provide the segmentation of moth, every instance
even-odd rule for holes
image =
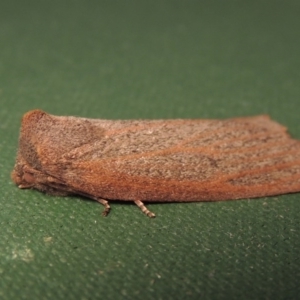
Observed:
[[[107,215],[110,210],[109,200],[132,201],[150,218],[156,216],[144,206],[144,202],[182,202],[215,201],[270,196],[300,191],[300,142],[291,138],[287,133],[286,128],[265,115],[218,120],[201,119],[139,120],[112,120],[92,119],[51,115],[41,110],[32,110],[23,116],[20,133],[18,151],[15,165],[11,175],[12,179],[20,189],[31,188],[53,195],[79,195],[93,199],[104,205],[103,215]]]

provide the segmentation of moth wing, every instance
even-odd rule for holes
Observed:
[[[234,199],[265,196],[300,191],[300,143],[288,136],[284,127],[265,116],[259,117],[232,119],[222,121],[214,120],[180,120],[158,121],[141,121],[137,124],[127,123],[120,129],[107,130],[104,138],[90,145],[73,150],[69,155],[73,157],[73,161],[68,163],[70,167],[63,173],[63,180],[71,183],[74,190],[78,191],[83,194],[92,194],[107,199],[156,201],[208,201]]]

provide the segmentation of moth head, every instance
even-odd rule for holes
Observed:
[[[41,169],[41,164],[38,156],[37,149],[38,142],[37,144],[38,137],[35,136],[36,129],[35,127],[39,125],[39,120],[46,114],[39,110],[35,110],[25,114],[22,119],[22,125],[20,133],[19,142],[19,147],[15,164],[14,168],[11,174],[11,178],[19,188],[30,188],[36,186],[36,181],[35,176],[33,171]]]
[[[21,160],[17,160],[15,167],[11,174],[12,179],[19,188],[24,189],[28,189],[32,188],[49,194],[60,196],[65,196],[71,193],[66,191],[61,184],[56,185],[55,182],[52,181],[50,176],[48,176],[37,170],[30,168],[30,166],[22,163]]]
[[[49,175],[56,172],[56,167],[61,163],[60,159],[67,153],[81,146],[100,140],[104,134],[104,130],[96,126],[88,119],[71,117],[62,117],[54,116],[40,110],[33,110],[26,113],[22,119],[20,132],[18,153],[14,169],[11,175],[13,181],[21,188],[33,188],[44,191],[50,189],[46,187],[54,184],[48,182]],[[55,190],[55,194],[58,188],[51,186],[50,191]]]
[[[23,155],[19,152],[17,156],[16,162],[13,170],[11,174],[11,178],[14,182],[19,188],[31,188],[35,186],[36,185],[36,181],[34,173],[37,172],[29,165],[28,165],[22,156]]]

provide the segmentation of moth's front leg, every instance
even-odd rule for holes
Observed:
[[[105,206],[103,207],[105,208],[103,212],[102,213],[103,216],[107,216],[109,213],[111,208],[107,200],[106,200],[99,198],[95,198],[95,200]]]

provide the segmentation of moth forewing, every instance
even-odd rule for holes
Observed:
[[[283,126],[273,121],[267,116],[246,117],[223,120],[123,120],[117,121],[53,116],[39,110],[33,110],[24,115],[22,122],[17,159],[12,175],[13,181],[21,188],[34,188],[47,193],[60,195],[75,194],[82,195],[98,201],[105,206],[104,216],[110,211],[108,200],[134,201],[150,218],[155,215],[144,206],[143,202],[169,202],[214,201],[269,196],[300,191],[300,142],[290,138]]]

